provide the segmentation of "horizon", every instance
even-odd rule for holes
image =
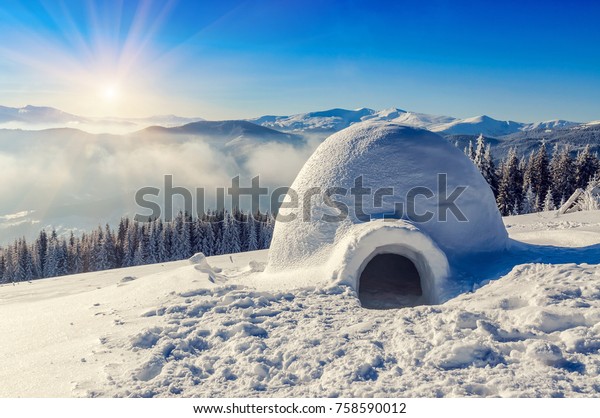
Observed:
[[[186,119],[201,119],[208,122],[231,121],[251,121],[265,116],[288,117],[319,112],[325,112],[340,109],[338,110],[359,111],[365,109],[371,110],[377,112],[393,109],[403,112],[410,113],[420,113],[435,116],[443,116],[452,117],[458,120],[463,120],[472,119],[480,117],[488,117],[495,120],[504,122],[529,123],[536,123],[549,122],[561,120],[567,121],[565,118],[561,118],[541,120],[503,120],[489,113],[483,113],[467,116],[463,118],[448,113],[434,114],[426,112],[418,112],[402,107],[391,106],[386,108],[374,108],[365,106],[354,108],[348,108],[340,106],[336,106],[325,109],[319,109],[305,110],[298,113],[290,114],[276,114],[273,112],[247,117],[234,117],[227,119],[209,119],[201,115],[184,115],[166,112],[131,117],[109,114],[94,116],[69,112],[57,107],[49,105],[39,105],[27,104],[20,106],[7,106],[0,103],[0,107],[16,109],[24,109],[28,107],[51,109],[82,118],[104,120],[123,120],[150,119],[164,117],[174,117]],[[597,119],[589,120],[572,120],[568,121],[583,124],[597,121]],[[2,129],[2,122],[0,122],[0,129]]]
[[[21,107],[24,103],[54,107],[79,116],[135,118],[169,114],[213,120],[246,119],[266,115],[292,115],[331,107],[385,109],[398,105],[413,112],[466,118],[485,114],[499,120],[526,121],[570,120],[580,122],[600,120],[600,57],[592,53],[600,41],[600,30],[594,21],[600,5],[577,1],[577,5],[505,2],[501,14],[492,6],[463,1],[449,5],[438,2],[418,4],[385,1],[376,5],[357,2],[321,4],[317,2],[254,2],[226,1],[217,5],[186,1],[172,2],[65,2],[60,4],[33,1],[0,6],[0,57],[0,102],[9,107]]]

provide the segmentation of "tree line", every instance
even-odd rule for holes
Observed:
[[[236,210],[231,213],[225,210],[194,218],[189,214],[180,212],[171,223],[158,219],[140,223],[127,218],[122,218],[116,230],[107,225],[77,237],[72,231],[69,237],[58,236],[55,230],[49,233],[43,230],[31,244],[22,238],[4,248],[0,247],[0,283],[11,283],[58,276],[187,259],[199,251],[208,256],[264,249],[269,248],[274,225],[274,218],[269,214],[256,213],[251,216],[243,211]]]
[[[485,138],[481,134],[477,139],[475,147],[471,141],[464,151],[477,167],[492,189],[500,212],[504,216],[554,210],[558,208],[579,188],[585,189],[594,181],[600,178],[600,162],[597,155],[591,152],[589,145],[574,155],[568,146],[561,147],[555,146],[551,156],[544,142],[539,148],[528,156],[519,157],[514,149],[509,150],[508,155],[496,166],[492,154],[490,145],[485,143]]]

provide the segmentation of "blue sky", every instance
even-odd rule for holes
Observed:
[[[168,113],[217,119],[251,117],[266,114],[287,114],[337,107],[401,108],[416,111],[464,117],[486,113],[496,118],[529,121],[563,118],[577,121],[600,120],[600,4],[589,1],[552,2],[418,1],[208,1],[135,2],[131,1],[7,1],[0,2],[0,104],[9,106],[50,105],[76,114],[139,116]]]

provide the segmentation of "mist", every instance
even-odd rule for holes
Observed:
[[[164,200],[164,180],[166,175],[172,175],[174,186],[188,188],[195,196],[195,189],[204,188],[207,208],[214,208],[216,187],[230,187],[232,177],[239,175],[242,186],[249,185],[253,177],[260,176],[261,186],[272,188],[290,185],[304,163],[322,139],[314,138],[291,144],[275,142],[256,143],[253,138],[243,139],[244,155],[241,159],[223,138],[188,135],[145,135],[141,133],[125,135],[91,134],[73,129],[52,129],[39,131],[0,130],[0,175],[3,180],[0,184],[0,246],[22,236],[31,239],[43,228],[56,229],[59,234],[74,231],[86,231],[108,222],[115,225],[122,216],[132,216],[142,209],[135,204],[135,192],[143,187],[156,187],[162,191],[156,200],[162,207]],[[175,199],[174,210],[183,209],[182,201]],[[236,147],[241,138],[236,138]]]

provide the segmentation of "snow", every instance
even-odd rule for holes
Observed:
[[[351,110],[336,108],[327,110],[299,114],[288,116],[265,116],[253,119],[250,119],[251,122],[274,129],[286,131],[337,131],[345,128],[353,124],[373,117],[376,113],[373,109],[363,108]]]
[[[489,136],[502,136],[521,131],[524,125],[520,123],[512,121],[500,121],[485,115],[454,121],[446,124],[436,126],[431,128],[432,131],[447,134],[465,134],[476,135],[483,134]]]
[[[399,123],[404,125],[428,129],[438,125],[445,124],[455,121],[454,117],[432,115],[407,111],[393,107],[378,111],[366,108],[352,110],[340,109],[335,109],[297,114],[289,116],[275,116],[271,115],[250,119],[251,122],[264,126],[284,131],[303,132],[333,132],[341,130],[354,124],[366,121],[382,121]]]
[[[392,107],[378,111],[373,109],[363,108],[354,110],[334,109],[316,112],[303,113],[289,116],[275,116],[271,115],[250,119],[251,122],[278,130],[298,132],[306,132],[317,131],[334,132],[348,127],[353,124],[365,121],[384,121],[398,123],[409,126],[422,128],[447,135],[477,135],[481,134],[491,137],[503,136],[524,131],[561,129],[576,126],[585,126],[577,122],[573,122],[560,119],[540,122],[526,123],[498,120],[485,115],[466,118],[462,119],[449,116],[442,116],[408,111]],[[586,125],[595,123],[591,122]]]
[[[211,257],[195,256],[192,260],[70,276],[0,287],[0,332],[4,335],[0,357],[0,379],[8,384],[0,385],[0,396],[257,396],[362,396],[418,397],[461,396],[498,396],[597,397],[600,392],[600,268],[599,264],[600,212],[577,212],[558,217],[551,213],[504,218],[512,239],[524,236],[543,245],[515,242],[510,252],[486,269],[487,259],[470,258],[476,278],[471,290],[453,296],[443,304],[386,310],[362,309],[355,290],[345,285],[315,286],[297,285],[284,290],[270,290],[252,285],[268,258],[267,251]],[[552,235],[547,243],[542,242],[548,231],[564,231],[565,235]],[[580,234],[583,247],[573,248]]]
[[[357,288],[358,276],[371,257],[382,252],[393,252],[410,258],[421,274],[425,300],[435,303],[445,291],[444,284],[448,275],[448,264],[453,265],[454,259],[470,254],[505,250],[508,244],[507,235],[489,186],[475,167],[463,153],[439,136],[428,131],[391,123],[363,122],[335,134],[321,144],[305,164],[291,187],[302,202],[316,190],[324,191],[334,188],[353,189],[357,178],[361,177],[363,187],[372,190],[363,200],[362,211],[368,218],[394,214],[397,202],[407,208],[409,190],[419,187],[432,191],[433,197],[417,199],[414,213],[432,213],[432,218],[420,221],[414,216],[399,215],[402,219],[412,218],[411,222],[388,220],[362,223],[352,195],[336,195],[334,199],[348,207],[348,216],[338,222],[324,222],[324,216],[336,216],[341,212],[330,205],[322,195],[313,197],[309,213],[303,208],[293,220],[276,223],[265,279],[272,282],[284,280],[280,273],[287,275],[286,279],[306,282],[308,275],[304,272],[311,269],[310,284],[315,285],[317,281],[344,284]],[[460,187],[466,188],[455,203],[466,219],[444,210],[446,206],[438,201],[440,194],[438,172],[447,175],[447,196]],[[391,188],[389,195],[379,204],[374,198],[376,191]]]
[[[567,128],[572,126],[579,125],[579,123],[558,119],[560,120],[552,120],[541,122],[537,122],[523,125],[522,131],[527,131],[540,129],[544,129],[551,132],[554,129]]]

